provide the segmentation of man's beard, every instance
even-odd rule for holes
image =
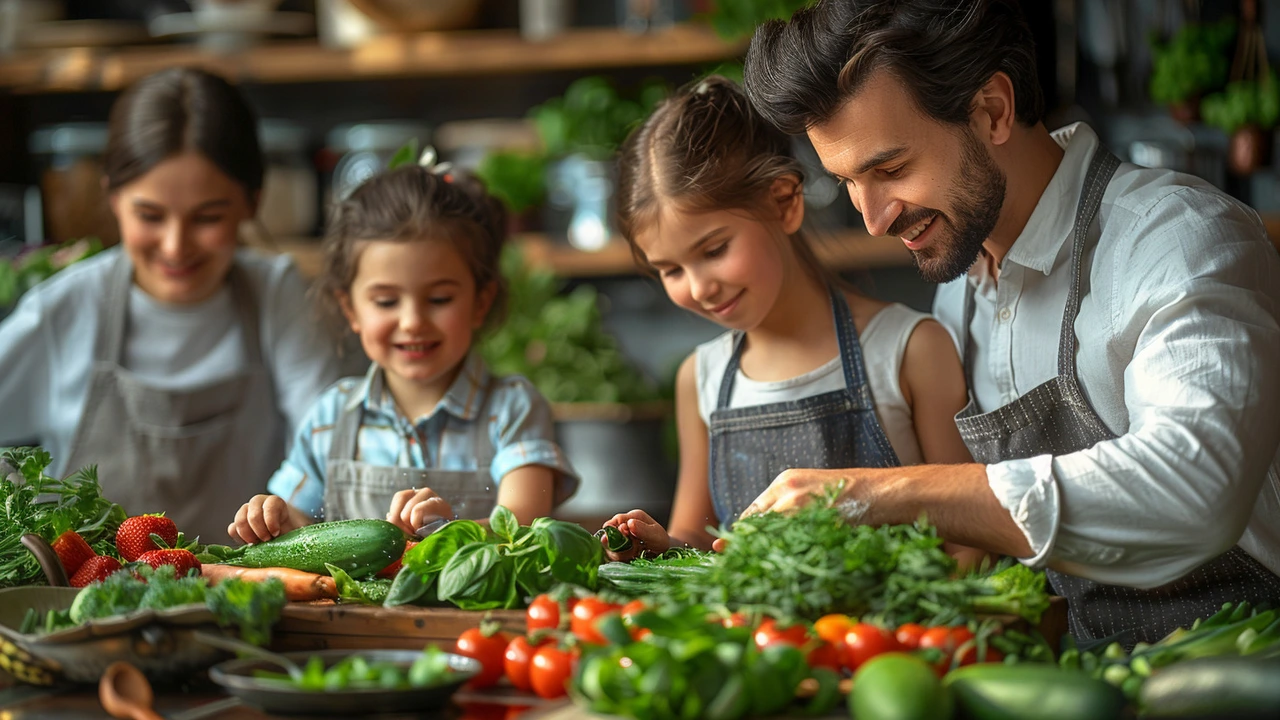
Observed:
[[[889,234],[900,236],[930,217],[945,224],[936,240],[928,247],[912,253],[919,274],[927,282],[940,284],[948,282],[966,273],[978,258],[984,242],[994,229],[999,217],[1006,194],[1006,177],[971,131],[967,130],[963,135],[963,155],[959,176],[950,194],[951,217],[934,209],[922,209],[902,214],[890,229]]]

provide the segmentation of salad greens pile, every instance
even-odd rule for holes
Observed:
[[[403,556],[404,565],[392,584],[384,605],[451,603],[466,610],[510,609],[524,607],[524,598],[546,592],[562,582],[594,590],[604,550],[596,538],[577,524],[541,517],[528,526],[520,526],[511,510],[497,505],[490,515],[488,528],[472,520],[454,520],[430,535]]]
[[[448,682],[455,673],[449,662],[448,654],[433,645],[428,645],[407,669],[398,663],[386,661],[369,661],[359,654],[349,655],[328,669],[320,656],[310,656],[299,677],[291,677],[289,674],[255,669],[253,676],[263,681],[283,683],[302,690],[323,692],[327,691],[371,689],[392,690],[429,687]]]
[[[17,447],[0,452],[0,587],[36,584],[44,584],[44,576],[36,559],[21,543],[21,535],[28,533],[38,534],[50,543],[67,530],[77,531],[98,555],[116,556],[114,537],[119,526],[126,518],[125,509],[103,497],[95,466],[88,466],[63,479],[57,479],[44,474],[52,459],[49,453],[38,447]],[[10,469],[19,477],[10,477]]]
[[[921,621],[942,625],[978,613],[1015,614],[1036,622],[1048,605],[1044,576],[1016,563],[999,565],[995,571],[955,578],[956,562],[942,550],[942,539],[925,523],[876,527],[850,525],[829,499],[810,504],[793,515],[766,513],[738,520],[731,529],[718,534],[728,542],[724,552],[712,554],[687,551],[666,554],[655,559],[605,565],[600,571],[602,587],[628,596],[762,612],[776,617],[813,620],[830,613],[871,616],[889,626]]]
[[[205,604],[221,626],[237,626],[245,641],[265,646],[269,639],[271,626],[277,621],[286,602],[283,583],[274,578],[264,582],[253,582],[230,578],[210,587],[206,578],[194,575],[175,578],[173,565],[163,565],[156,570],[142,564],[127,570],[117,571],[105,580],[88,585],[78,593],[69,609],[49,611],[42,620],[34,609],[28,611],[20,632],[52,632],[77,626],[93,620],[123,615],[142,609],[162,610],[192,604]]]

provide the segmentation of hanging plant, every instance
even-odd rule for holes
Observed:
[[[1264,164],[1269,152],[1270,131],[1280,118],[1280,87],[1269,68],[1262,29],[1257,20],[1257,0],[1244,0],[1241,4],[1241,20],[1239,36],[1230,74],[1231,81],[1223,92],[1205,98],[1201,105],[1201,114],[1207,124],[1220,128],[1230,136],[1228,151],[1228,168],[1237,175],[1248,175]]]
[[[1223,86],[1227,81],[1230,68],[1228,49],[1235,36],[1236,24],[1234,18],[1225,18],[1215,23],[1209,24],[1190,23],[1185,25],[1166,43],[1152,37],[1153,69],[1149,90],[1151,99],[1158,104],[1169,106],[1175,117],[1184,122],[1194,121],[1200,97]]]

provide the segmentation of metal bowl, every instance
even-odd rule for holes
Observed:
[[[184,679],[226,657],[226,653],[197,641],[192,635],[196,630],[223,633],[207,606],[194,604],[160,610],[142,610],[116,617],[91,621],[77,627],[46,634],[22,634],[20,629],[28,608],[33,608],[43,616],[48,610],[67,610],[80,590],[74,588],[25,586],[0,590],[0,666],[24,682],[46,686],[61,680],[82,683],[97,683],[106,667],[117,661],[127,661],[136,666],[153,682],[166,682]]]
[[[456,654],[448,654],[449,665],[456,671],[453,678],[447,682],[427,687],[400,689],[353,689],[330,691],[309,691],[254,677],[254,670],[280,671],[279,667],[268,661],[256,659],[241,659],[226,661],[209,669],[210,679],[243,702],[269,713],[362,716],[373,713],[408,712],[422,712],[446,709],[454,692],[480,672],[481,666],[477,660]],[[407,670],[422,653],[415,650],[330,650],[318,652],[295,652],[282,654],[302,666],[313,656],[319,656],[324,662],[326,669],[351,655],[359,655],[371,662],[393,662]]]

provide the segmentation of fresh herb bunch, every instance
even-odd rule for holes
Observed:
[[[724,553],[692,554],[687,551],[649,561],[605,565],[601,570],[602,586],[628,596],[754,611],[785,618],[813,620],[832,612],[873,618],[888,625],[922,621],[943,625],[979,613],[1012,613],[1037,621],[1048,604],[1044,576],[1018,564],[1002,566],[992,573],[955,578],[956,564],[941,548],[943,540],[925,523],[876,527],[850,525],[841,512],[832,505],[833,496],[811,503],[793,515],[766,513],[738,520],[731,529],[718,534],[728,542]]]
[[[50,454],[38,447],[18,447],[0,452],[0,587],[36,584],[43,584],[44,576],[36,559],[21,543],[22,534],[35,533],[51,543],[66,530],[74,530],[82,536],[96,554],[118,557],[114,544],[115,532],[126,517],[125,509],[103,497],[95,466],[88,466],[63,479],[52,478],[44,473],[52,460]],[[8,467],[18,474],[21,482],[9,477]]]
[[[601,76],[589,76],[577,80],[570,85],[562,97],[553,98],[528,111],[549,158],[559,158],[574,154],[582,154],[593,160],[611,160],[618,148],[631,130],[640,123],[667,94],[668,86],[658,81],[645,82],[636,99],[622,97],[608,80]]]
[[[542,203],[546,193],[546,174],[547,158],[543,153],[504,150],[487,153],[476,169],[475,175],[485,186],[487,190],[505,204],[509,211],[518,215]]]
[[[1228,78],[1230,64],[1228,50],[1235,35],[1236,26],[1233,18],[1229,17],[1212,24],[1189,23],[1185,25],[1166,44],[1152,37],[1153,67],[1149,91],[1152,100],[1161,104],[1177,104],[1191,99],[1198,95],[1221,88]]]
[[[593,589],[597,583],[597,573],[603,558],[603,549],[598,539],[576,524],[544,517],[538,518],[529,526],[520,526],[514,515],[504,506],[496,506],[490,515],[488,528],[472,520],[454,520],[430,535],[404,555],[402,569],[397,575],[385,601],[386,605],[451,603],[465,610],[513,609],[523,607],[526,598],[543,593],[562,583]]]
[[[565,296],[558,294],[559,282],[552,272],[528,267],[517,248],[509,247],[502,256],[502,271],[508,282],[511,310],[505,322],[481,341],[481,353],[496,375],[518,374],[527,377],[550,402],[577,402],[628,403],[655,400],[661,396],[655,385],[630,364],[612,335],[604,329],[597,292],[589,285],[581,285]]]
[[[1207,96],[1201,103],[1201,113],[1205,123],[1219,128],[1229,135],[1244,126],[1252,125],[1264,130],[1270,130],[1280,119],[1280,84],[1273,73],[1268,73],[1260,79],[1232,82],[1222,92]]]

